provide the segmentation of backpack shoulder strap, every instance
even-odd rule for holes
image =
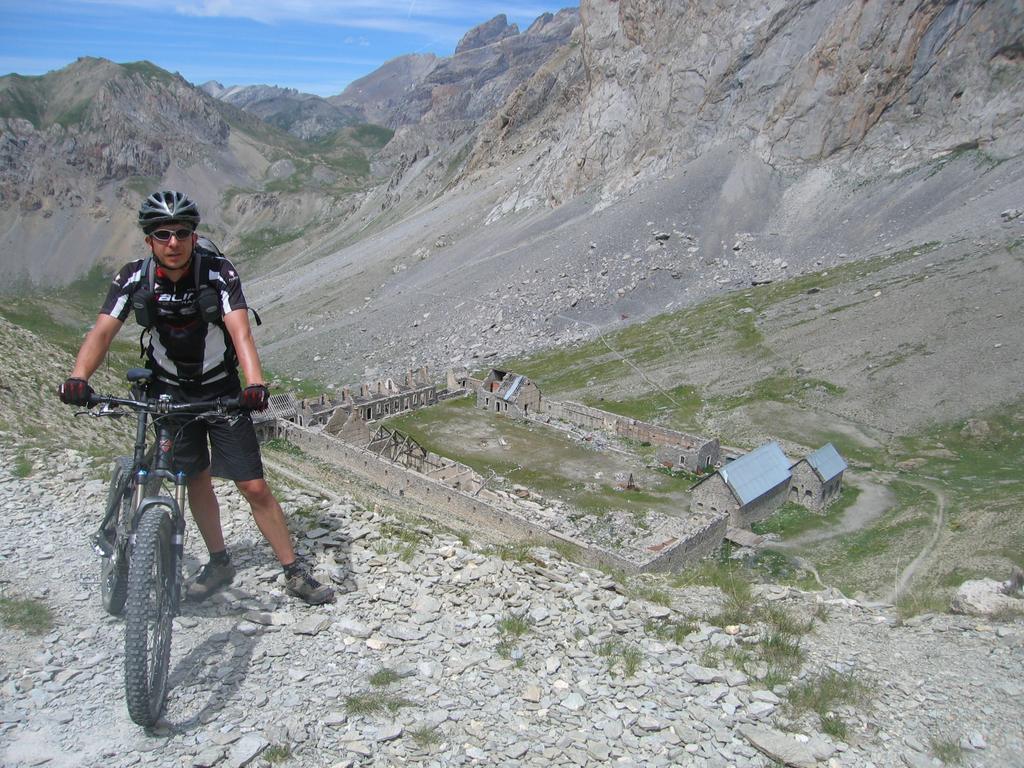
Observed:
[[[204,236],[200,236],[197,240],[197,253],[204,251],[214,256],[222,258],[226,258],[217,245],[210,239]],[[207,286],[209,279],[209,274],[208,269],[203,269],[201,280],[197,275],[196,289],[198,290],[201,284]],[[253,307],[249,307],[257,326],[261,325],[262,321],[257,311]]]
[[[141,278],[134,290],[139,290],[145,283],[151,291],[155,291],[155,283],[156,263],[151,253],[143,261],[140,268]]]

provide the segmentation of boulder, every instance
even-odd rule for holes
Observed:
[[[1007,583],[991,579],[981,579],[963,582],[951,602],[951,610],[956,613],[979,616],[991,616],[1009,613],[1024,613],[1024,599],[1006,594]]]

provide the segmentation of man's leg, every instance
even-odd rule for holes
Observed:
[[[235,481],[239,490],[249,503],[254,521],[272,548],[279,562],[283,565],[293,564],[296,557],[282,509],[264,478],[243,481]]]
[[[186,596],[188,600],[197,601],[204,600],[219,589],[232,583],[235,575],[235,569],[227,555],[220,518],[219,504],[213,489],[209,467],[191,475],[187,481],[189,504],[194,519],[210,554],[210,559],[186,586]]]
[[[314,578],[308,566],[296,557],[282,509],[265,480],[261,478],[247,481],[236,481],[237,487],[250,504],[254,520],[273,550],[284,569],[287,589],[290,593],[313,605],[317,605],[334,601],[334,590],[322,584]]]
[[[225,545],[220,518],[220,510],[218,501],[213,488],[209,466],[200,472],[188,477],[187,484],[189,504],[193,518],[210,553],[225,551]]]
[[[283,568],[288,592],[311,604],[319,604],[334,600],[334,590],[321,584],[313,577],[307,564],[297,557],[282,509],[263,476],[263,469],[258,440],[251,419],[236,419],[228,425],[209,425],[212,459],[212,470],[218,477],[228,477],[234,480],[238,489],[249,503],[254,521],[269,544]]]

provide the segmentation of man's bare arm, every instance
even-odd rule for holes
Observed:
[[[122,327],[122,321],[110,315],[100,313],[97,318],[96,322],[85,338],[76,358],[71,377],[88,380],[102,363],[114,338]]]
[[[248,309],[237,309],[223,316],[224,323],[234,344],[240,367],[245,378],[247,385],[265,384],[263,372],[248,317]]]

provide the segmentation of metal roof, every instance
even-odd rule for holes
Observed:
[[[252,412],[251,417],[254,423],[260,423],[278,418],[288,420],[294,419],[297,415],[298,411],[298,403],[292,395],[287,394],[280,394],[270,395],[268,402],[268,408],[261,412]]]
[[[511,402],[515,396],[520,386],[523,382],[525,377],[518,374],[509,387],[507,393],[503,397],[504,400]]]
[[[827,482],[845,471],[848,465],[830,442],[808,455],[806,460],[818,475],[822,482]]]
[[[790,463],[777,443],[770,442],[722,467],[719,472],[741,504],[745,505],[758,498],[790,477]]]

